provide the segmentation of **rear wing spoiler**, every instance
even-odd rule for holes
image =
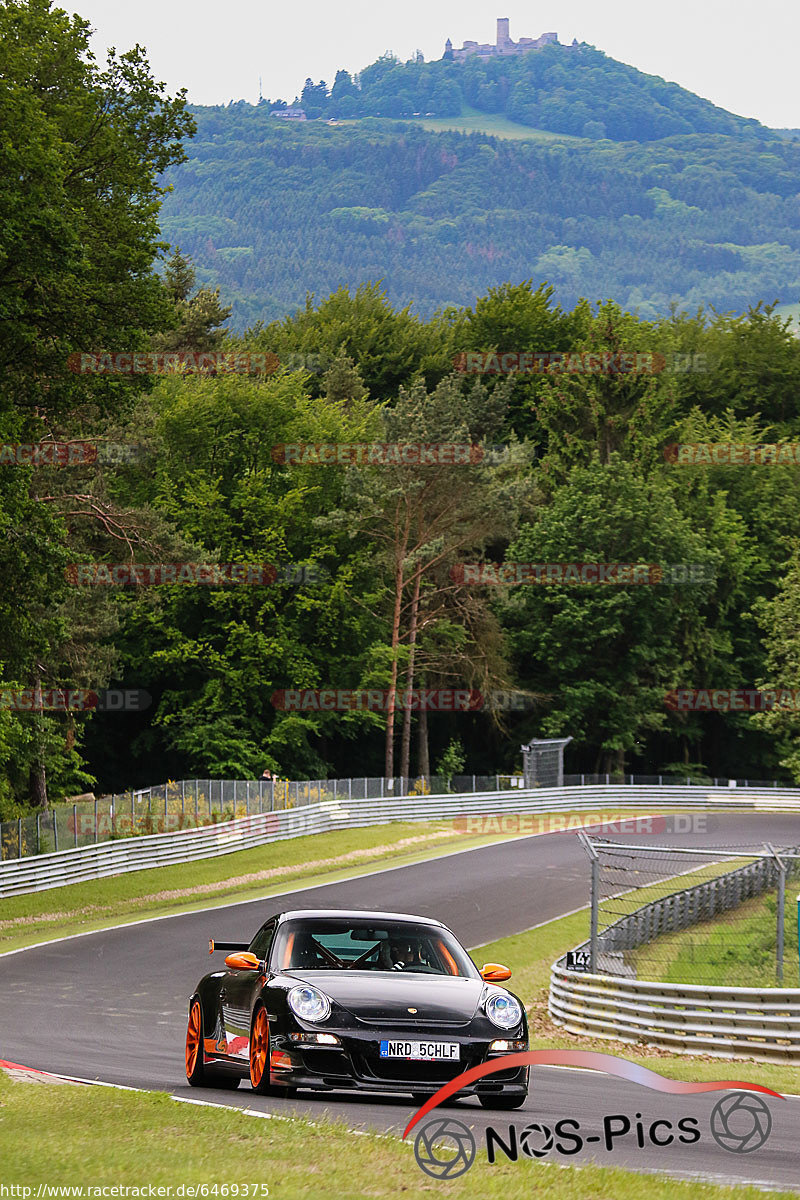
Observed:
[[[222,941],[209,939],[209,954],[213,954],[215,950],[228,952],[245,951],[247,950],[249,943],[226,941]]]

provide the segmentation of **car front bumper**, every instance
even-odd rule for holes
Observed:
[[[407,1092],[433,1094],[461,1073],[486,1062],[502,1062],[503,1052],[489,1052],[489,1042],[456,1037],[441,1031],[431,1036],[438,1040],[457,1041],[461,1049],[458,1062],[380,1058],[380,1040],[373,1037],[352,1037],[352,1031],[337,1031],[338,1045],[323,1045],[292,1041],[288,1035],[276,1035],[271,1042],[270,1082],[276,1085],[324,1090],[342,1089],[378,1092]],[[458,1090],[458,1095],[526,1095],[528,1086],[528,1068],[501,1069]]]

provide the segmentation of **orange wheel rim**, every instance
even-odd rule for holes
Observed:
[[[196,1067],[201,1045],[201,1011],[199,1002],[194,1002],[191,1008],[188,1022],[185,1053],[187,1078],[191,1077]]]
[[[256,1087],[260,1084],[267,1066],[269,1037],[267,1016],[264,1008],[259,1008],[254,1021],[250,1044],[250,1073],[252,1086]]]

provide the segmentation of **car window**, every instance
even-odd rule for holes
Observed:
[[[268,960],[271,944],[274,936],[276,924],[273,920],[264,926],[256,935],[249,947],[249,951],[257,956],[261,960]]]
[[[449,931],[410,923],[358,925],[353,921],[320,920],[288,922],[280,926],[273,952],[272,970],[336,970],[349,969],[476,977],[478,972],[468,955]]]

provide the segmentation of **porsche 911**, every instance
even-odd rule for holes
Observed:
[[[225,966],[203,977],[190,998],[185,1058],[187,1079],[192,1086],[235,1087],[246,1078],[257,1093],[288,1097],[301,1089],[411,1094],[419,1104],[465,1070],[529,1048],[524,1004],[501,984],[512,974],[506,967],[489,963],[479,970],[452,932],[438,920],[402,914],[321,909],[287,911],[268,918],[249,943],[210,942],[209,949],[226,951]],[[457,1097],[475,1095],[486,1108],[515,1109],[524,1103],[529,1082],[526,1067],[497,1071],[466,1086]]]

